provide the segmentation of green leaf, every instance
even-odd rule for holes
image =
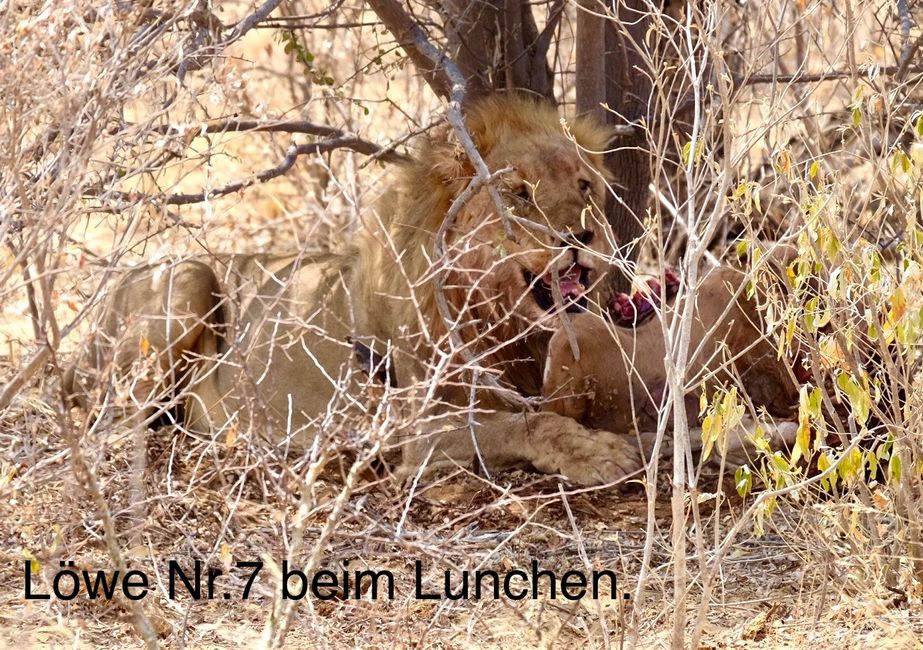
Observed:
[[[782,456],[781,452],[776,452],[771,458],[773,464],[777,470],[783,473],[787,473],[791,471],[791,464]]]
[[[876,480],[879,467],[879,460],[873,449],[867,452],[865,460],[868,473],[868,480]]]
[[[890,483],[899,482],[901,478],[901,463],[899,455],[895,452],[892,452],[888,464],[888,482]]]
[[[822,401],[822,393],[820,387],[815,387],[810,393],[808,397],[808,407],[807,405],[808,414],[813,420],[817,420],[821,418],[822,413],[821,409]]]
[[[819,171],[819,164],[816,160],[811,163],[809,170],[809,178],[814,179],[817,175]]]
[[[868,326],[867,335],[870,341],[877,341],[879,334],[879,330],[877,325],[875,322],[871,322]]]
[[[854,127],[858,127],[861,123],[862,119],[862,112],[859,107],[855,107],[852,111],[851,117],[852,119],[852,123]]]
[[[738,494],[742,497],[748,496],[752,489],[752,474],[748,466],[745,464],[735,470],[735,487]]]
[[[889,164],[892,171],[902,170],[905,173],[909,173],[912,168],[912,161],[906,152],[901,149],[896,149],[892,154],[889,161]]]
[[[844,372],[838,375],[836,379],[836,383],[838,387],[847,397],[857,422],[864,425],[868,418],[871,405],[871,399],[868,393],[855,379],[851,374]]]

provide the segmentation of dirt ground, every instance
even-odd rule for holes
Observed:
[[[536,647],[583,648],[621,647],[631,626],[638,628],[640,647],[668,647],[672,606],[668,485],[660,485],[655,505],[653,554],[647,592],[634,620],[626,595],[633,596],[644,548],[647,502],[639,486],[587,491],[561,486],[556,479],[518,471],[494,478],[493,484],[461,471],[420,488],[407,508],[406,489],[370,473],[356,490],[319,566],[335,569],[347,559],[353,568],[389,569],[395,577],[394,598],[300,601],[287,640],[287,647],[520,648]],[[144,478],[145,518],[138,522],[130,505],[130,443],[113,440],[96,475],[119,530],[131,542],[123,549],[129,566],[145,571],[157,586],[142,602],[153,625],[176,648],[250,647],[260,640],[279,580],[278,566],[286,556],[292,519],[298,506],[297,483],[280,465],[248,466],[242,449],[229,449],[210,460],[194,453],[198,443],[161,429],[148,440],[150,463]],[[864,647],[919,648],[923,622],[918,597],[904,598],[872,585],[856,592],[861,557],[851,567],[824,555],[816,540],[797,536],[799,504],[782,504],[763,537],[743,533],[730,552],[714,585],[699,648],[831,647],[848,642]],[[61,561],[73,560],[78,569],[111,568],[97,508],[74,482],[66,447],[41,416],[35,416],[30,434],[10,434],[11,414],[6,414],[0,432],[4,454],[0,492],[0,526],[4,590],[0,594],[0,638],[11,647],[138,647],[139,642],[125,604],[116,600],[26,601],[24,591],[25,560],[33,558],[34,593],[48,593]],[[545,586],[536,600],[483,599],[424,601],[414,598],[414,564],[419,559],[428,589],[438,589],[437,573],[482,567],[503,571],[529,567],[533,558],[543,570],[608,569],[617,574],[617,599],[551,600]],[[232,570],[225,586],[235,597],[195,601],[185,595],[167,598],[167,563],[172,559],[187,567],[195,558],[214,568],[229,568],[239,561],[263,560],[266,564],[246,600],[240,599],[247,572]],[[706,536],[729,526],[742,511],[739,497],[727,496],[716,514],[714,494],[703,494],[701,513]],[[319,536],[330,510],[322,505],[306,519],[305,548]],[[315,500],[323,504],[340,489],[340,479],[330,476],[316,484]],[[693,583],[688,615],[694,622],[701,589]],[[306,554],[291,558],[297,567],[307,560]],[[689,557],[694,572],[699,558]]]

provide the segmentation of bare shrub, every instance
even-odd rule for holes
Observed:
[[[797,645],[842,642],[839,631],[900,640],[918,632],[923,563],[919,362],[921,303],[920,169],[923,164],[919,10],[905,2],[685,3],[485,2],[486,20],[454,2],[89,3],[63,3],[10,3],[0,8],[0,236],[2,240],[0,356],[0,496],[9,585],[22,585],[22,563],[29,562],[37,589],[47,593],[61,561],[75,560],[78,569],[142,567],[156,583],[144,601],[27,601],[15,590],[0,594],[0,612],[27,641],[106,643],[113,628],[132,644],[380,645],[569,646],[722,646],[737,641]],[[503,401],[520,410],[541,409],[539,394],[513,391],[491,356],[542,329],[568,328],[568,318],[550,315],[508,335],[509,319],[478,331],[455,306],[485,300],[464,253],[496,231],[522,226],[501,186],[508,170],[487,168],[463,127],[465,103],[480,91],[526,87],[557,100],[571,121],[576,111],[595,111],[613,127],[608,206],[617,252],[603,260],[638,284],[674,265],[682,278],[676,318],[662,320],[670,380],[650,439],[673,455],[653,455],[634,487],[579,488],[552,476],[479,470],[478,463],[400,482],[390,473],[407,435],[436,422],[471,431]],[[104,340],[106,304],[136,267],[167,287],[196,259],[222,269],[222,323],[193,318],[187,327],[227,327],[235,336],[221,358],[233,365],[264,352],[235,327],[251,277],[224,264],[231,253],[258,254],[254,273],[272,275],[277,254],[308,263],[315,255],[349,251],[359,229],[375,230],[392,165],[415,154],[414,137],[450,129],[474,177],[448,210],[415,288],[435,286],[441,323],[417,381],[392,387],[389,353],[333,378],[335,396],[318,416],[286,429],[269,411],[263,377],[241,374],[236,392],[243,417],[203,434],[183,421],[184,392],[172,390],[190,358],[163,361],[129,315],[117,328],[122,342]],[[793,407],[799,430],[793,448],[772,447],[763,433],[777,424],[736,383],[698,400],[705,377],[689,375],[696,293],[707,268],[729,259],[746,267],[762,333],[783,358],[806,357],[811,374]],[[425,589],[440,589],[445,571],[526,567],[532,559],[552,570],[611,568],[620,578],[617,600],[416,600],[414,560],[420,560]],[[284,600],[280,587],[283,561],[304,571],[392,570],[396,599]],[[168,597],[167,562],[221,568],[228,601]],[[693,451],[713,444],[715,458],[743,417],[758,423],[749,463],[739,468],[703,463]],[[480,192],[497,206],[498,218],[459,238],[449,237],[460,210]],[[267,303],[261,328],[322,326],[281,315],[280,302]],[[247,585],[246,561],[265,562],[248,600],[237,599]],[[84,386],[83,405],[73,406],[63,387],[69,372]],[[401,260],[400,242],[381,236],[381,254]],[[616,66],[618,86],[592,85]],[[126,369],[113,351],[140,350]],[[596,47],[608,51],[604,66],[590,67]],[[296,344],[279,336],[270,343],[286,351]],[[447,389],[466,398],[441,405]],[[330,345],[354,345],[331,334]],[[464,287],[447,281],[468,274]]]

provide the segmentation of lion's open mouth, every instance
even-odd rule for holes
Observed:
[[[577,312],[585,310],[587,302],[585,292],[588,285],[589,269],[579,264],[574,264],[557,277],[566,312]],[[538,306],[545,311],[551,311],[556,305],[552,286],[553,280],[552,271],[540,277],[524,269],[523,273],[524,277]]]

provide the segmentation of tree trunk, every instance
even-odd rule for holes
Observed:
[[[604,10],[598,0],[580,0],[577,11],[576,26],[577,41],[576,50],[576,110],[578,115],[590,115],[603,122],[611,122],[612,115],[603,106],[606,101],[606,34],[608,21],[597,14]]]
[[[465,0],[450,0],[435,7],[443,14],[449,36],[449,49],[468,82],[468,99],[493,90],[514,89],[531,91],[554,102],[552,71],[547,61],[547,52],[551,41],[549,32],[539,33],[528,0],[480,0],[476,2]],[[551,13],[553,29],[560,11],[559,3],[555,3]]]
[[[598,0],[580,0],[577,22],[577,112],[595,114],[609,124],[625,125],[646,115],[651,91],[650,79],[642,72],[645,68],[643,55],[635,44],[643,45],[648,24],[647,11],[643,0],[620,0],[604,5]],[[640,247],[636,241],[643,233],[644,220],[650,197],[649,186],[651,179],[650,163],[646,140],[640,131],[632,135],[617,137],[612,144],[614,150],[606,156],[606,163],[614,175],[613,190],[618,198],[611,196],[607,199],[606,214],[625,260],[635,262]],[[630,275],[615,272],[611,277],[615,290],[629,291],[631,282]],[[615,21],[603,15],[607,9],[612,12]],[[605,103],[610,110],[602,108]]]

